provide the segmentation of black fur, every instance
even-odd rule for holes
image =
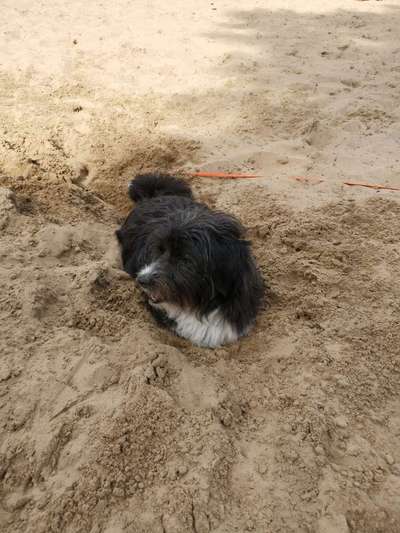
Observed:
[[[141,286],[152,302],[166,302],[193,311],[201,318],[217,308],[239,336],[246,333],[255,320],[263,299],[264,285],[251,253],[249,241],[244,239],[244,229],[239,221],[231,215],[209,209],[206,205],[194,201],[189,185],[182,180],[166,175],[149,174],[136,177],[129,185],[129,195],[137,204],[116,234],[120,243],[124,270],[134,278],[147,265],[156,263],[157,267],[148,279],[141,274]],[[155,317],[160,320],[160,310],[153,309]]]
[[[135,202],[138,202],[144,199],[149,199],[161,196],[184,196],[192,199],[192,193],[189,185],[183,181],[167,174],[145,174],[136,176],[136,178],[130,182],[128,190],[130,198]]]

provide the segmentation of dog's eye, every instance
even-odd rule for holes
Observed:
[[[164,254],[166,250],[166,248],[164,244],[160,244],[158,247],[158,251],[160,254]]]

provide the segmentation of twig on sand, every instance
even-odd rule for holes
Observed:
[[[346,185],[351,186],[357,186],[371,188],[377,190],[383,189],[384,190],[400,191],[400,187],[395,187],[377,184],[371,184],[359,182],[342,182]]]
[[[314,177],[296,176],[292,176],[289,178],[300,182],[310,183],[314,183],[314,184],[323,182],[324,181],[322,178]]]

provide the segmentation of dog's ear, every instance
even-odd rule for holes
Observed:
[[[234,324],[241,330],[245,328],[255,317],[264,297],[264,284],[261,276],[257,268],[250,249],[249,241],[241,240],[232,240],[224,243],[219,250],[217,259],[220,266],[216,265],[213,276],[214,284],[216,291],[223,299],[223,305],[228,318]]]
[[[216,291],[225,298],[229,296],[233,289],[237,280],[237,277],[243,268],[248,252],[249,241],[243,239],[245,231],[240,221],[233,216],[222,212],[214,212],[212,221],[214,238],[214,243],[212,247],[213,280]]]
[[[230,297],[237,288],[248,267],[249,255],[249,242],[244,240],[234,239],[226,239],[218,242],[213,248],[213,279],[216,292],[226,298]]]

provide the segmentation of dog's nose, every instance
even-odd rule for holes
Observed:
[[[152,286],[153,282],[153,277],[151,276],[146,275],[142,275],[137,277],[137,281],[139,285],[143,288],[149,288]]]

